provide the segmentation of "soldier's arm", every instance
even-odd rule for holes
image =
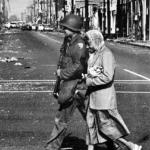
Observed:
[[[78,43],[75,45],[73,50],[72,51],[72,57],[73,61],[72,65],[71,65],[67,68],[61,70],[60,74],[60,78],[64,80],[70,79],[72,78],[81,76],[81,75],[83,72],[85,65],[84,67],[84,62],[86,58],[86,50],[84,42],[79,42],[81,43]]]
[[[68,38],[69,37],[65,36],[62,44],[60,48],[60,53],[57,65],[57,69],[58,68],[60,67],[62,62],[61,63],[62,59],[62,58],[65,53],[66,48],[68,40]]]

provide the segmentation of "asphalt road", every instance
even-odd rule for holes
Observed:
[[[53,120],[55,115],[55,111],[58,107],[56,100],[52,97],[51,93],[55,77],[54,74],[59,53],[59,49],[63,36],[59,33],[52,33],[26,32],[21,32],[16,30],[6,31],[6,34],[0,34],[0,38],[3,42],[0,46],[0,80],[1,78],[0,90],[0,150],[43,150],[44,145],[49,136],[53,126]],[[118,108],[132,134],[126,138],[142,145],[144,150],[149,150],[150,142],[150,122],[149,124],[150,116],[150,103],[149,99],[150,95],[150,70],[149,61],[150,49],[141,49],[141,48],[113,43],[107,43],[108,47],[110,47],[114,53],[117,61],[117,67],[115,81],[115,85],[117,93],[118,104]],[[85,149],[85,135],[86,129],[85,124],[78,112],[76,112],[73,119],[70,123],[70,135],[63,145],[74,147],[77,149]]]

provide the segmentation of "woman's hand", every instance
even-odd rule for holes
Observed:
[[[99,76],[102,72],[103,71],[102,67],[96,66],[94,67],[90,67],[92,68],[88,69],[88,75],[92,77],[96,77]]]
[[[87,78],[87,74],[83,74],[82,72],[82,79],[86,79]]]

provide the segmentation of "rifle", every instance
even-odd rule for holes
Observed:
[[[59,93],[60,87],[59,89],[60,85],[60,81],[61,81],[60,77],[57,76],[57,77],[54,88],[53,92],[53,96],[57,99],[59,95]]]
[[[69,36],[65,36],[64,41],[60,49],[61,54],[60,55],[58,63],[57,67],[58,65],[57,69],[60,69],[62,64],[63,56],[64,54],[65,56],[67,45],[67,44],[70,40],[70,37]],[[53,95],[56,99],[58,98],[60,89],[60,84],[61,80],[60,77],[57,76],[56,81],[54,86]]]
[[[61,80],[59,76],[57,76],[56,79],[55,86],[54,84],[53,96],[57,99],[59,95],[60,88],[60,84]],[[58,69],[62,68],[60,67],[60,63],[62,60],[62,56],[60,56],[59,61],[59,63],[57,69]]]

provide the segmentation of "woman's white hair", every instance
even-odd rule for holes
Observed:
[[[86,32],[86,34],[90,41],[92,42],[95,49],[98,50],[104,45],[104,38],[101,32],[97,30],[90,30]]]

